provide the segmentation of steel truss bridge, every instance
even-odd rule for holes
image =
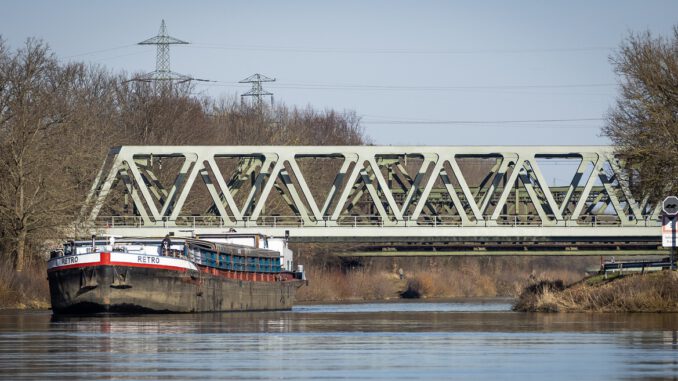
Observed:
[[[111,149],[92,186],[81,214],[85,226],[99,233],[128,236],[151,235],[202,235],[229,232],[259,232],[274,236],[289,234],[291,240],[301,242],[364,242],[372,245],[357,255],[505,254],[597,254],[602,250],[613,250],[616,255],[660,253],[660,205],[651,205],[646,198],[631,193],[621,163],[609,146],[484,146],[478,147],[456,146],[123,146]]]

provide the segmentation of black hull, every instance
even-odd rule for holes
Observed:
[[[226,277],[193,270],[183,271],[127,266],[98,265],[94,266],[51,271],[48,274],[53,314],[129,313],[183,313],[198,312],[288,310],[292,307],[296,289],[302,284],[302,280],[276,281],[251,281],[232,279]]]

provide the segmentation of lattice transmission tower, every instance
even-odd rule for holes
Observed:
[[[170,36],[168,36],[165,22],[163,18],[158,35],[138,43],[138,45],[156,45],[156,67],[155,71],[147,73],[133,79],[139,81],[160,81],[167,84],[171,81],[184,82],[194,80],[201,80],[192,77],[171,71],[170,66],[170,45],[175,44],[188,44],[190,43]]]
[[[252,88],[247,92],[241,94],[241,97],[254,97],[253,101],[257,108],[261,108],[263,104],[263,97],[270,96],[271,106],[273,103],[273,93],[267,91],[263,89],[262,84],[264,82],[273,82],[277,79],[271,78],[261,74],[257,73],[238,82],[241,83],[252,83]]]

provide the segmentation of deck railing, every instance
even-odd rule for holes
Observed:
[[[246,219],[239,221],[227,221],[223,218],[218,216],[179,216],[173,221],[167,219],[149,224],[144,222],[143,218],[138,216],[99,216],[95,221],[95,225],[100,228],[133,227],[212,227],[216,228],[259,227],[309,227],[356,227],[413,226],[420,227],[481,227],[490,226],[513,227],[523,227],[530,226],[547,228],[551,226],[582,227],[592,227],[621,226],[621,222],[615,215],[583,216],[575,221],[566,220],[557,225],[546,223],[534,215],[500,215],[496,221],[480,220],[471,225],[463,224],[461,218],[457,216],[447,216],[421,215],[415,220],[411,220],[409,216],[404,216],[404,222],[393,225],[392,221],[385,221],[381,216],[365,215],[356,215],[342,216],[336,221],[326,219],[309,223],[298,216],[275,216],[261,216],[255,221]],[[635,226],[661,226],[661,220],[648,217],[641,221],[636,221]]]

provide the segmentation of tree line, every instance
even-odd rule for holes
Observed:
[[[11,50],[0,36],[0,258],[20,271],[42,252],[50,239],[59,237],[65,227],[72,223],[63,216],[74,216],[79,209],[98,169],[110,148],[117,145],[186,145],[190,144],[251,145],[356,145],[369,143],[355,113],[284,106],[255,108],[232,99],[216,99],[200,93],[189,83],[155,83],[132,81],[133,76],[80,62],[60,62],[44,42],[30,38],[20,49]],[[610,109],[602,134],[610,138],[626,172],[625,180],[639,194],[645,195],[655,202],[668,194],[678,193],[678,60],[678,26],[670,37],[655,36],[648,32],[630,34],[610,58],[613,68],[618,75],[620,92],[616,102]]]
[[[655,203],[670,194],[678,195],[678,27],[673,28],[672,36],[656,36],[649,32],[631,33],[609,59],[619,79],[619,93],[616,103],[611,107],[607,117],[607,122],[602,131],[613,143],[626,171],[626,176],[620,181],[627,181],[636,194],[646,195]]]
[[[355,112],[290,107],[283,105],[259,108],[231,99],[217,99],[200,93],[190,84],[140,82],[130,80],[133,76],[80,62],[61,62],[44,42],[31,38],[20,48],[13,50],[0,37],[0,258],[20,272],[37,259],[52,239],[58,239],[78,212],[102,162],[111,147],[121,145],[357,145],[368,142]]]

